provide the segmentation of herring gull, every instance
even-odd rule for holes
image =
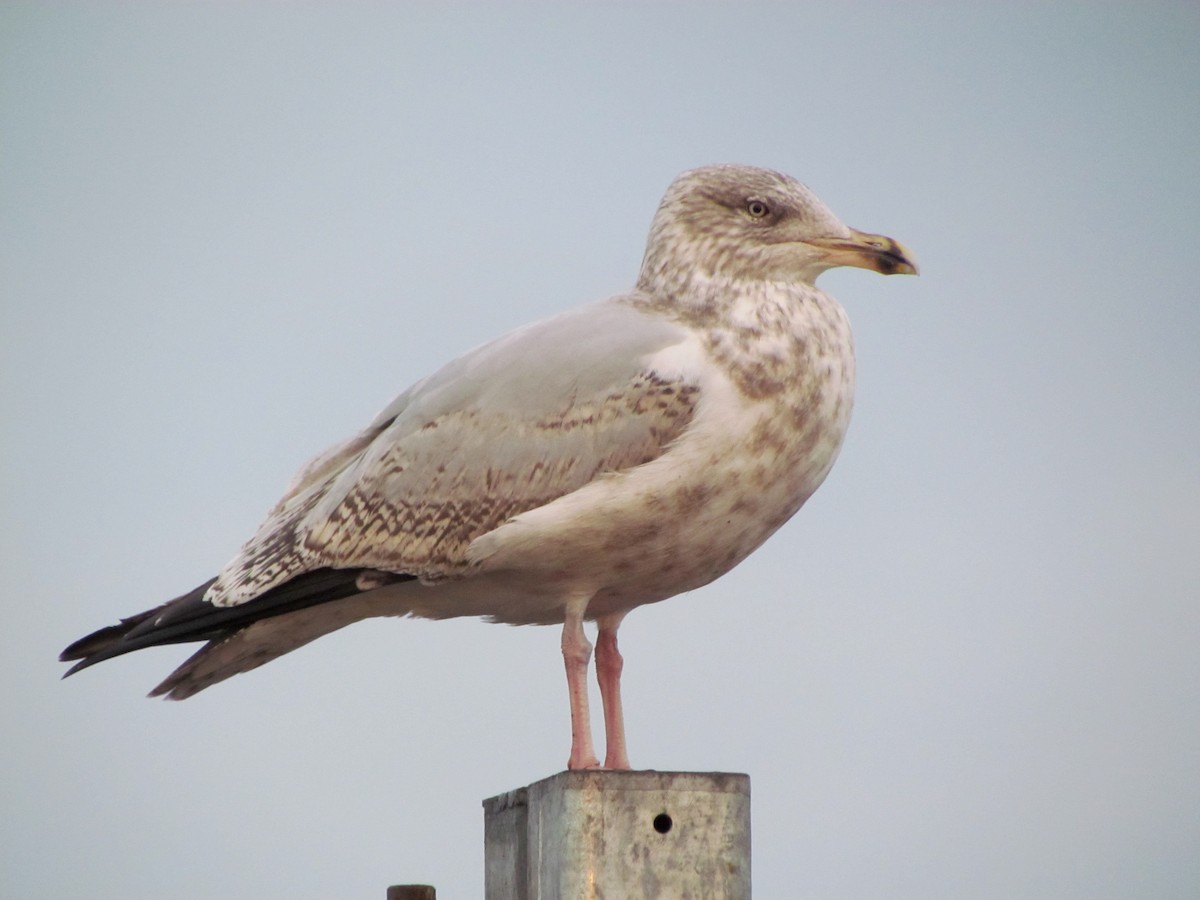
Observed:
[[[561,624],[573,736],[568,768],[598,767],[589,722],[586,680],[592,649],[582,622],[596,621],[596,667],[606,731],[605,768],[628,768],[619,686],[622,666],[616,631],[630,609],[706,585],[743,560],[797,511],[828,475],[850,419],[854,380],[853,340],[845,313],[813,280],[832,266],[857,266],[884,274],[917,273],[911,254],[894,239],[849,229],[803,184],[776,171],[721,164],[685,172],[671,184],[654,216],[639,277],[632,291],[528,325],[473,350],[400,394],[365,430],[307,463],[255,533],[221,572],[189,593],[74,642],[60,658],[79,661],[68,673],[146,646],[203,641],[204,645],[151,693],[179,700],[363,618],[380,616],[479,617],[510,624]]]

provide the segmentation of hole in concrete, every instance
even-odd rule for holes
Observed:
[[[656,831],[661,834],[666,834],[673,828],[673,821],[671,816],[664,812],[657,815],[653,821],[653,826]]]

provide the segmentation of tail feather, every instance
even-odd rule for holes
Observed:
[[[146,647],[199,641],[222,642],[256,622],[322,604],[340,600],[362,593],[358,585],[359,571],[324,568],[300,575],[241,605],[217,608],[203,598],[215,579],[211,579],[185,594],[157,607],[121,620],[119,624],[105,627],[72,643],[59,655],[62,661],[79,661],[62,676],[67,677],[96,663]],[[412,580],[412,575],[393,575],[389,581]],[[372,589],[380,584],[377,577],[371,583]]]
[[[312,606],[257,621],[227,637],[208,642],[151,691],[149,696],[181,701],[234,675],[252,670],[319,638],[365,618],[381,615],[403,615],[410,611],[401,598],[386,591],[367,591],[331,604]]]

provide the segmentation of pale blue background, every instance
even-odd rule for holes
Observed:
[[[920,280],[833,271],[821,283],[849,307],[861,360],[857,412],[841,461],[809,506],[742,567],[711,587],[631,615],[622,631],[632,761],[647,768],[749,771],[753,779],[756,898],[1190,898],[1200,895],[1200,13],[1195,3],[657,5],[199,4],[7,2],[0,10],[0,278],[3,382],[3,709],[0,895],[27,898],[381,898],[389,882],[431,881],[446,899],[482,894],[482,799],[561,770],[568,750],[567,706],[556,630],[400,621],[361,624],[180,705],[142,699],[188,649],[146,650],[60,684],[56,653],[73,638],[195,586],[230,557],[305,458],[363,425],[392,395],[455,354],[505,329],[631,285],[653,207],[678,170],[731,160],[777,167],[804,179],[852,226],[897,236],[921,259]]]

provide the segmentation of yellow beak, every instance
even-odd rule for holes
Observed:
[[[809,239],[807,243],[821,250],[830,267],[841,266],[850,266],[873,270],[883,275],[902,274],[918,274],[918,268],[912,254],[902,244],[887,236],[862,232],[850,228],[851,234],[849,238],[823,238]]]

